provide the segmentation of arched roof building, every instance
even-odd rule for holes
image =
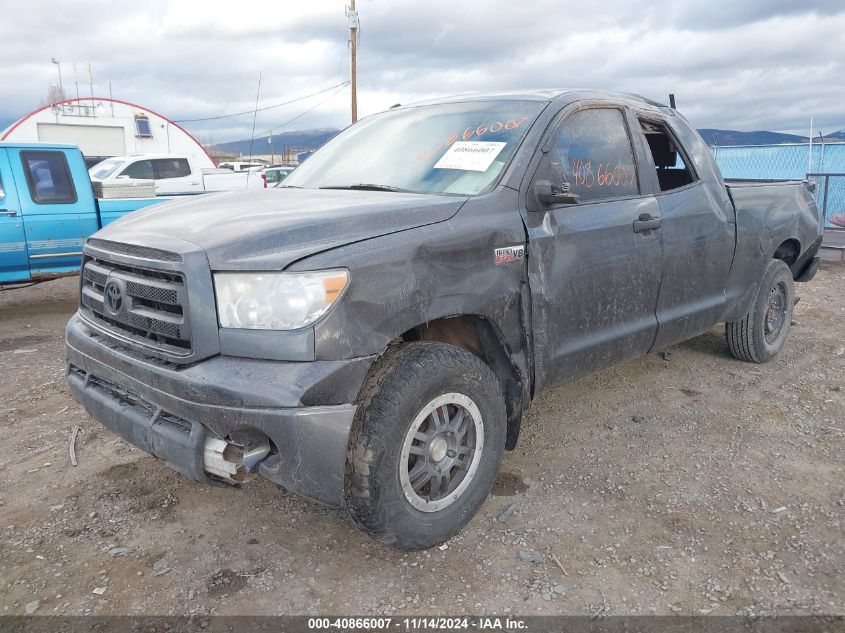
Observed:
[[[104,97],[81,97],[77,99],[69,99],[41,107],[24,116],[0,133],[0,141],[69,143],[79,146],[87,159],[134,154],[182,154],[194,156],[202,167],[214,167],[213,160],[200,143],[190,133],[168,118],[152,110],[130,102]]]

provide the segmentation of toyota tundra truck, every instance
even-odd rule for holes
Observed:
[[[426,548],[450,538],[476,514],[490,492],[504,451],[515,449],[525,411],[544,391],[612,365],[684,341],[724,322],[729,350],[739,360],[762,364],[778,354],[788,336],[795,299],[794,283],[810,281],[818,267],[823,222],[809,181],[725,182],[704,141],[677,110],[637,96],[587,91],[548,91],[455,97],[393,108],[355,123],[318,150],[277,188],[169,202],[136,212],[106,226],[85,242],[78,311],[67,325],[67,379],[74,396],[102,425],[196,481],[217,485],[236,484],[255,474],[306,497],[344,510],[354,523],[379,542],[402,549]]]

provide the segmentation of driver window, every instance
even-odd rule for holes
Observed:
[[[553,147],[549,153],[550,163],[550,177],[554,186],[569,185],[570,191],[578,196],[579,202],[584,202],[638,195],[639,189],[636,166],[633,151],[622,112],[613,108],[594,108],[575,112],[562,121],[557,131]]]

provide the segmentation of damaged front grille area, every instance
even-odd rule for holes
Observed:
[[[163,423],[168,424],[187,435],[191,432],[192,425],[190,421],[163,410],[156,405],[144,399],[137,394],[92,374],[88,374],[80,368],[70,364],[68,368],[68,373],[78,375],[83,381],[87,378],[86,387],[100,392],[124,406],[134,410],[142,417],[150,420],[150,424],[157,423]]]
[[[75,396],[98,420],[137,447],[167,462],[170,467],[196,480],[206,482],[214,481],[236,484],[254,474],[259,463],[270,455],[272,446],[269,438],[261,432],[247,428],[239,429],[222,438],[209,431],[201,422],[189,420],[162,408],[130,389],[104,379],[69,362],[68,367],[68,381]]]
[[[127,405],[144,412],[151,417],[154,414],[156,409],[155,405],[144,400],[135,394],[127,390],[120,388],[113,384],[100,379],[94,376],[88,376],[88,384],[90,388],[101,390],[106,393],[111,397]]]
[[[175,355],[188,355],[192,350],[190,324],[187,312],[187,295],[184,277],[181,273],[128,265],[86,255],[83,262],[80,304],[85,315],[106,330],[118,333],[125,339]]]

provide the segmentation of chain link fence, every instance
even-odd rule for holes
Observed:
[[[845,230],[845,173],[833,174],[822,174],[814,173],[807,176],[818,184],[817,201],[824,214],[826,228]]]
[[[795,144],[742,146],[720,146],[712,148],[716,162],[725,178],[746,179],[811,179],[818,183],[817,201],[825,216],[825,227],[833,229],[845,229],[845,143],[813,144],[812,149],[806,144]]]

